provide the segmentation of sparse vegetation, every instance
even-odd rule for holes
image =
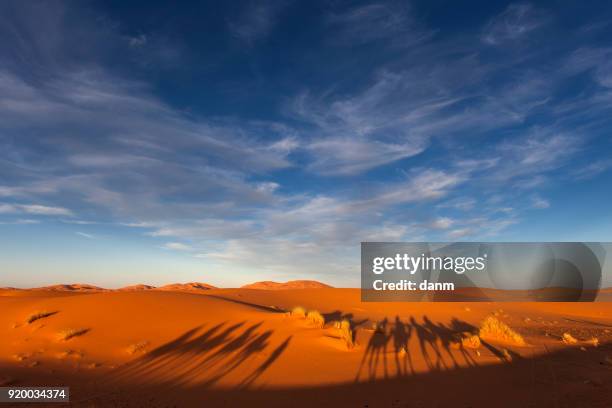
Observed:
[[[562,340],[565,344],[572,345],[577,343],[579,341],[569,333],[568,332],[564,332],[562,336]]]
[[[592,337],[592,338],[586,341],[586,343],[591,345],[595,347],[597,347],[599,344],[599,339],[596,337]]]
[[[26,360],[31,356],[28,354],[18,353],[13,355],[13,358],[18,361],[22,361]]]
[[[309,311],[307,314],[307,319],[310,323],[316,327],[321,328],[323,328],[325,324],[325,320],[323,316],[317,311]]]
[[[57,354],[56,357],[59,359],[71,358],[75,359],[79,359],[83,358],[84,354],[84,353],[80,351],[70,350],[66,350]]]
[[[461,343],[463,347],[463,348],[472,349],[476,349],[480,348],[481,344],[480,337],[477,335],[475,335],[471,334],[473,335],[468,335],[464,337],[462,337]]]
[[[297,306],[298,307],[294,307],[291,311],[291,316],[297,318],[305,318],[306,316],[306,311],[303,307]]]
[[[146,341],[140,341],[142,342],[135,343],[130,345],[127,349],[128,354],[133,355],[139,353],[144,353],[150,342]]]
[[[351,327],[350,321],[346,319],[345,319],[340,322],[340,335],[341,339],[345,342],[346,346],[350,349],[354,347],[354,344],[353,331]]]
[[[59,312],[55,311],[40,311],[32,314],[26,319],[26,324],[31,324],[36,321],[53,315]]]
[[[526,345],[524,338],[518,333],[513,330],[507,325],[494,316],[488,316],[481,324],[479,333],[480,337],[510,343],[521,346]]]
[[[76,337],[81,336],[87,333],[91,329],[85,328],[69,328],[71,329],[67,329],[61,330],[58,334],[58,339],[61,341],[66,341],[72,338]]]

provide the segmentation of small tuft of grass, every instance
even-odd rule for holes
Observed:
[[[81,336],[85,334],[91,330],[87,328],[68,328],[70,329],[65,329],[60,331],[58,334],[58,340],[62,341],[66,341],[71,339],[75,337]]]
[[[19,361],[23,361],[26,360],[31,356],[30,354],[18,353],[19,354],[15,354],[12,356],[15,360]]]
[[[31,324],[36,321],[53,315],[59,313],[56,311],[39,311],[31,314],[26,320],[26,324]]]
[[[323,316],[317,311],[309,311],[306,317],[309,322],[316,327],[321,328],[323,328],[325,324],[325,320]]]
[[[148,347],[149,343],[148,341],[143,341],[129,345],[127,349],[128,354],[133,355],[139,353],[144,353]]]
[[[482,321],[479,333],[480,337],[510,343],[521,346],[526,345],[524,338],[500,320],[493,316],[489,316]]]
[[[568,332],[564,332],[562,336],[562,340],[565,344],[572,345],[576,344],[579,341]]]
[[[591,339],[587,340],[586,339],[586,343],[591,345],[595,347],[597,347],[599,344],[599,339],[596,337],[592,337]]]
[[[473,335],[468,335],[464,337],[463,336],[461,340],[461,344],[464,348],[471,349],[476,349],[480,348],[481,344],[480,337],[477,335],[475,335],[471,334]]]
[[[340,322],[340,336],[343,341],[344,341],[348,349],[352,349],[354,346],[354,340],[353,331],[351,327],[350,321],[346,319],[345,319]]]
[[[305,318],[306,316],[306,311],[303,307],[297,306],[298,307],[294,307],[291,311],[291,316],[297,318]]]

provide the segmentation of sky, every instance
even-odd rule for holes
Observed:
[[[486,2],[396,1],[386,2],[304,1],[192,2],[118,1],[7,1],[0,2],[0,286],[30,287],[58,283],[81,282],[113,287],[136,283],[204,282],[229,287],[260,280],[316,279],[338,286],[359,286],[359,243],[370,241],[612,241],[612,5],[606,2]]]

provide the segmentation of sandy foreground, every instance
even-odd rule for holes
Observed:
[[[612,407],[612,303],[361,303],[359,289],[325,289],[289,290],[214,289],[193,293],[148,290],[118,292],[0,291],[0,385],[71,386],[71,405],[88,407],[123,406],[163,407],[167,406],[230,407],[539,407]],[[488,339],[477,348],[463,347],[457,339],[476,332],[486,316],[494,316],[525,337],[526,346]],[[326,320],[324,328],[286,312],[297,306],[319,311]],[[356,345],[349,349],[334,321],[350,320]],[[562,340],[565,333],[569,333],[577,342]]]

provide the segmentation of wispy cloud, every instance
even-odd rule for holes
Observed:
[[[532,207],[536,209],[546,209],[550,207],[550,202],[547,200],[543,198],[537,196],[532,198]]]
[[[163,248],[166,249],[180,251],[189,251],[193,249],[192,247],[186,244],[178,242],[170,242],[163,245]]]
[[[548,16],[542,11],[535,8],[532,4],[526,3],[516,3],[508,6],[502,13],[495,17],[485,26],[482,36],[482,40],[486,43],[493,45],[498,45],[506,42],[519,40],[533,31],[545,24],[548,20]]]
[[[69,216],[73,215],[72,211],[66,208],[60,207],[40,205],[38,204],[12,204],[0,203],[0,213],[23,213],[36,215],[49,216]]]
[[[349,9],[330,13],[328,21],[332,29],[332,41],[337,44],[353,46],[377,41],[396,46],[408,47],[427,39],[433,35],[433,31],[425,29],[413,15],[412,9],[408,3],[399,3],[380,2],[361,5]]]
[[[62,207],[58,207],[39,205],[22,205],[18,207],[23,210],[25,213],[41,215],[54,215],[67,216],[72,215],[72,211],[68,209]]]
[[[95,237],[94,235],[78,231],[74,233],[75,234],[88,239],[94,239]]]
[[[228,28],[231,34],[238,39],[251,46],[268,36],[273,29],[281,12],[290,2],[282,0],[276,1],[263,0],[265,1],[254,2],[250,3],[237,17],[228,22]]]
[[[589,179],[607,171],[612,169],[612,160],[598,160],[576,169],[572,171],[572,176],[579,180]]]

